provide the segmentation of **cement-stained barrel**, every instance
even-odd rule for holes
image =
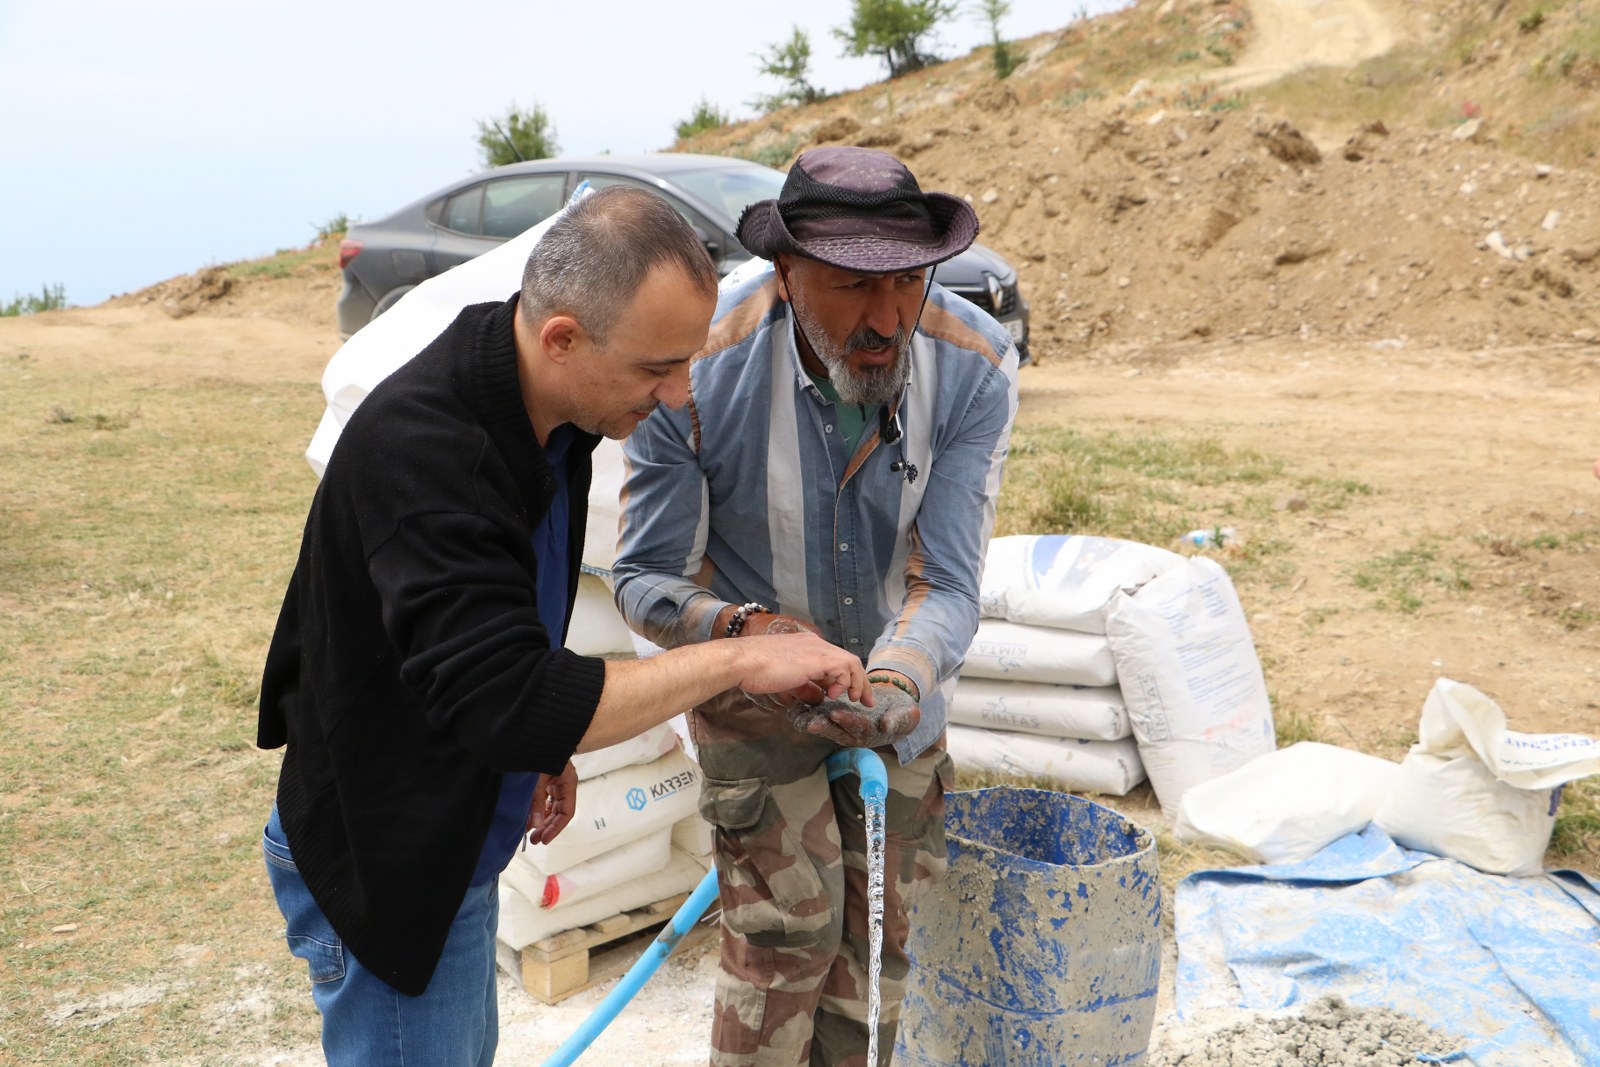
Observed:
[[[1153,1025],[1161,957],[1161,897],[1153,834],[1108,808],[1069,794],[1029,789],[993,788],[947,794],[948,875],[913,907],[908,948],[911,962],[894,1062],[899,1067],[1043,1067],[1133,1065],[1144,1061]]]

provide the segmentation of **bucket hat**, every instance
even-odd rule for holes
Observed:
[[[743,210],[735,232],[740,242],[754,256],[770,260],[780,253],[795,253],[842,269],[865,273],[890,273],[933,265],[958,255],[974,242],[980,226],[974,209],[960,197],[938,192],[925,193],[907,167],[887,152],[852,146],[825,146],[803,153],[789,171],[778,198],[755,203]]]

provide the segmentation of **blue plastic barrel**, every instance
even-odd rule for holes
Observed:
[[[1068,794],[1033,789],[995,788],[947,794],[948,875],[913,907],[908,947],[911,960],[894,1063],[899,1067],[1105,1067],[1143,1063],[1153,1027],[1161,957],[1161,899],[1154,836],[1111,809]]]

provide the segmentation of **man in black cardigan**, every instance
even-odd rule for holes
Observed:
[[[658,405],[686,402],[689,359],[706,342],[717,278],[701,242],[673,208],[647,191],[616,187],[592,195],[564,213],[532,250],[520,292],[503,303],[468,306],[438,338],[373,390],[347,422],[313,501],[264,670],[257,744],[287,748],[263,848],[291,950],[308,964],[329,1064],[488,1067],[496,1046],[495,966],[496,878],[523,836],[549,842],[570,818],[576,787],[569,756],[626,739],[723,690],[775,692],[810,683],[809,695],[871,698],[859,658],[809,633],[693,645],[641,661],[603,661],[560,648],[575,601],[593,451],[601,437],[623,438]]]

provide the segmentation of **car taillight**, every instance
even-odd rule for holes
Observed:
[[[340,242],[338,265],[341,270],[347,267],[350,262],[360,254],[364,246],[358,239],[345,238]]]

